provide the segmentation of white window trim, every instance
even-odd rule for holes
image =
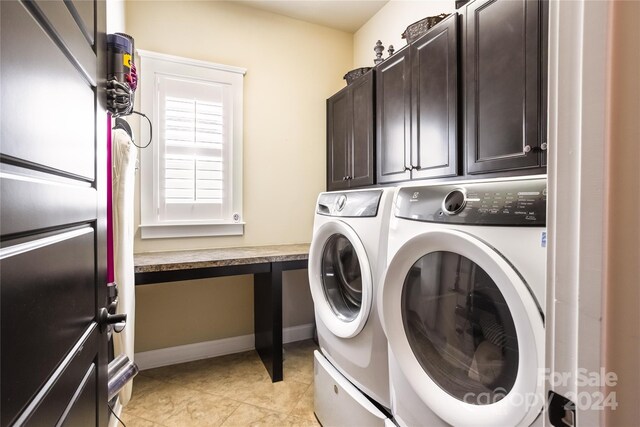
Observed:
[[[239,219],[228,221],[162,221],[158,219],[158,180],[159,150],[155,139],[148,148],[141,150],[140,160],[141,194],[141,222],[140,227],[142,239],[184,237],[221,236],[242,235],[244,231],[242,204],[242,183],[243,109],[243,78],[247,69],[143,50],[137,50],[140,60],[138,66],[140,81],[138,92],[141,112],[147,115],[153,124],[154,129],[159,129],[158,116],[158,106],[154,105],[156,73],[170,73],[178,76],[182,75],[190,79],[214,80],[212,73],[223,71],[237,74],[236,82],[238,89],[233,92],[233,118],[232,169],[232,212],[239,214]],[[149,141],[149,130],[144,120],[141,123],[140,141]]]

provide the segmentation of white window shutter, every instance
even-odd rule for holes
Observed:
[[[164,115],[165,155],[164,159],[165,179],[165,203],[192,203],[196,202],[224,204],[223,192],[224,186],[224,160],[220,155],[226,142],[223,123],[224,110],[222,103],[205,102],[192,99],[167,96],[164,102]],[[176,147],[192,148],[193,155],[180,155]],[[209,155],[197,156],[198,148],[203,152],[210,151]]]
[[[159,218],[164,221],[225,221],[231,216],[231,184],[232,177],[230,173],[231,133],[225,125],[233,120],[232,98],[229,85],[222,83],[197,81],[171,76],[161,76],[157,78],[159,83],[158,98],[160,121],[160,143],[163,147],[159,160],[160,174],[159,205]]]
[[[150,117],[153,123],[154,138],[150,148],[141,151],[141,238],[148,238],[229,235],[243,234],[242,193],[243,76],[247,70],[241,68],[138,50],[139,56],[141,110]],[[148,135],[142,126],[142,139]]]

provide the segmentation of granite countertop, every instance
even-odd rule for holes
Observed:
[[[288,244],[282,245],[222,248],[176,251],[139,253],[134,255],[135,273],[181,270],[212,267],[217,267],[287,261],[302,260],[308,259],[309,244]]]

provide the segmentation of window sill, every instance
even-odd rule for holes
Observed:
[[[216,224],[140,224],[141,239],[169,238],[190,237],[225,236],[238,236],[243,235],[245,223],[220,223]]]

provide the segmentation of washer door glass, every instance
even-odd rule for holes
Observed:
[[[500,400],[513,388],[518,372],[518,341],[512,316],[503,296],[495,283],[483,269],[468,258],[454,252],[438,251],[429,253],[414,263],[405,279],[401,297],[403,325],[412,351],[424,370],[438,386],[457,399],[478,405],[494,403]],[[473,396],[484,395],[487,399],[466,399],[470,392]]]
[[[321,272],[324,295],[332,310],[339,319],[346,322],[351,322],[357,317],[361,310],[363,294],[363,283],[359,259],[354,247],[348,238],[341,234],[334,234],[327,241],[323,250]]]

